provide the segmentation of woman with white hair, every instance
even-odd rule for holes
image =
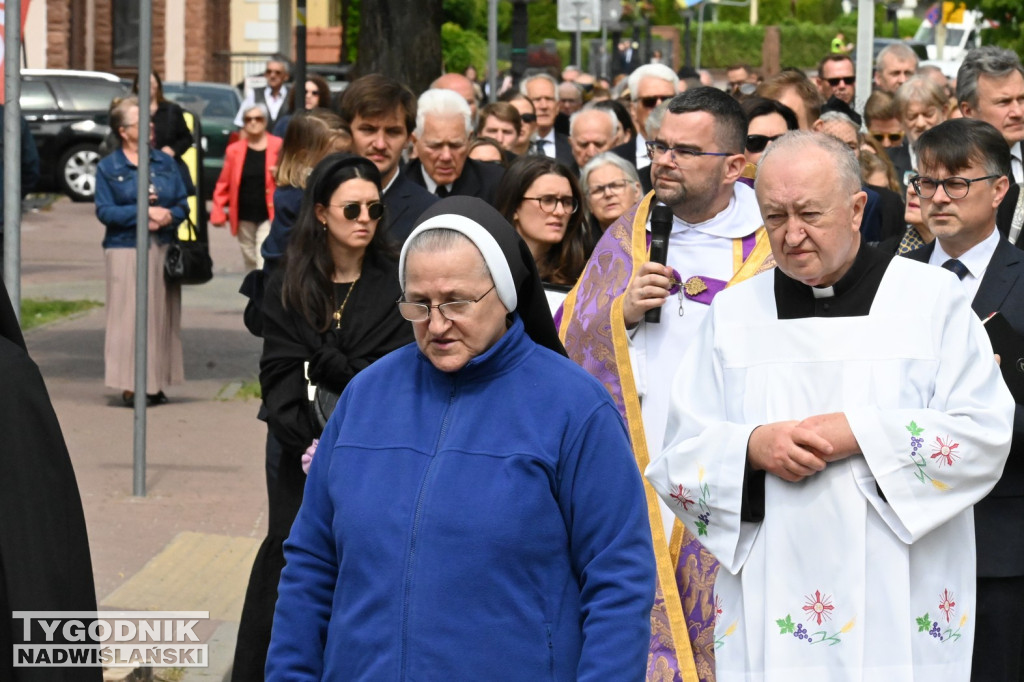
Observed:
[[[641,199],[641,184],[636,168],[621,157],[611,152],[605,152],[596,156],[587,163],[581,172],[581,189],[586,201],[591,220],[592,233],[597,238],[625,212]]]
[[[648,655],[655,571],[643,491],[623,423],[606,389],[563,355],[530,252],[505,218],[485,202],[472,197],[448,197],[428,208],[404,245],[399,264],[399,313],[411,323],[416,342],[386,355],[350,381],[324,431],[310,469],[303,502],[287,542],[267,668],[266,680],[431,680],[553,681],[642,679]]]

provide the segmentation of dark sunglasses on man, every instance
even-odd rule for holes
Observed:
[[[884,143],[888,137],[888,141],[892,144],[899,144],[903,139],[904,135],[903,131],[889,133],[869,131],[876,141]]]
[[[672,95],[661,95],[657,96],[643,97],[638,100],[645,109],[653,109],[662,102],[666,100],[671,99]]]
[[[746,151],[753,153],[758,153],[763,152],[769,143],[774,141],[783,135],[768,136],[757,134],[752,135],[748,135],[746,141]]]
[[[855,76],[850,76],[831,78],[824,79],[830,86],[834,88],[838,86],[842,83],[844,83],[851,86],[855,84]]]

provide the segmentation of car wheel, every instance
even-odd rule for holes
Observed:
[[[59,179],[61,188],[72,200],[81,202],[94,200],[97,164],[100,159],[97,146],[93,144],[78,144],[68,149],[62,156],[59,163]]]

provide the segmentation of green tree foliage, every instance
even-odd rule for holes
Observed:
[[[980,10],[985,18],[999,26],[983,31],[982,38],[984,44],[992,44],[1011,49],[1016,51],[1018,55],[1024,55],[1024,20],[1021,15],[1021,5],[1020,0],[967,0],[967,7]]]
[[[454,23],[447,22],[442,25],[441,34],[442,55],[444,67],[447,72],[463,72],[471,64],[475,66],[482,71],[487,63],[487,41],[478,33],[469,31]]]

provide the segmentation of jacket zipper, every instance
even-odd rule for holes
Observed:
[[[420,523],[423,505],[423,499],[437,458],[437,454],[446,435],[450,414],[454,401],[456,390],[456,383],[452,380],[447,407],[446,407],[441,430],[435,448],[434,455],[428,464],[423,476],[418,494],[408,553],[403,599],[400,667],[401,671],[400,679],[404,680],[407,676],[408,634],[408,627],[413,565],[416,552],[418,527]]]

